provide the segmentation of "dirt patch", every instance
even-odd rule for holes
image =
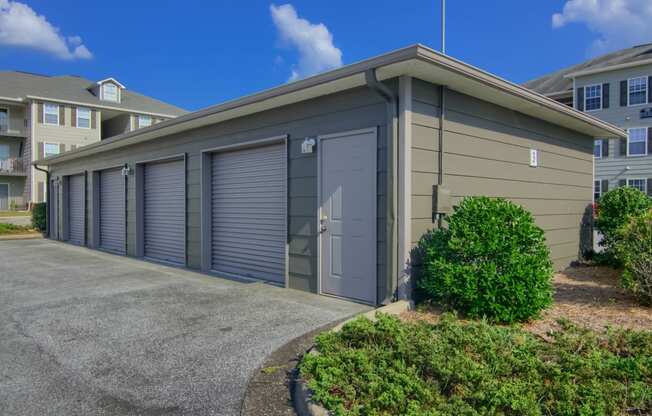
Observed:
[[[594,266],[579,266],[569,268],[555,275],[553,279],[555,290],[554,303],[552,307],[543,312],[541,318],[522,325],[523,329],[542,336],[559,327],[557,320],[566,319],[578,325],[596,330],[600,330],[607,326],[630,328],[637,330],[652,330],[652,308],[640,306],[634,297],[618,286],[620,271],[606,267]],[[405,313],[401,315],[402,320],[411,321],[420,320],[436,324],[441,313],[440,309],[429,307],[417,311]]]

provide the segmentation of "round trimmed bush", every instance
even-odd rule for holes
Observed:
[[[652,305],[652,210],[649,210],[643,214],[633,217],[619,232],[620,238],[616,246],[617,257],[621,259],[624,265],[624,270],[622,278],[622,283],[625,288],[637,296],[642,304],[647,305]]]
[[[619,239],[620,230],[629,222],[631,218],[644,213],[652,207],[652,202],[649,197],[637,189],[630,187],[620,187],[609,191],[600,198],[597,209],[597,217],[595,223],[596,228],[602,233],[603,237],[601,245],[605,247],[609,257],[613,256],[612,252]]]
[[[469,317],[486,317],[494,321],[507,323],[528,320],[552,303],[552,264],[549,258],[549,251],[545,244],[544,232],[535,223],[530,213],[520,206],[503,199],[492,199],[485,197],[469,197],[464,199],[451,216],[447,218],[448,227],[432,230],[422,237],[417,249],[421,256],[421,266],[417,278],[417,287],[425,298],[445,305]]]

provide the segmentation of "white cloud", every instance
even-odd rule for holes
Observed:
[[[92,59],[92,54],[84,44],[79,36],[64,37],[60,33],[59,29],[48,22],[45,16],[39,15],[30,7],[23,3],[7,0],[0,0],[0,45],[37,49],[51,54],[59,58],[68,60],[77,59]]]
[[[552,17],[552,26],[557,29],[572,23],[582,23],[598,35],[591,47],[591,52],[597,54],[652,41],[652,1],[648,0],[567,0],[561,13],[555,13]]]
[[[323,23],[314,24],[305,19],[299,17],[294,7],[290,3],[278,6],[271,4],[270,9],[272,19],[279,33],[280,39],[289,45],[297,48],[299,55],[298,63],[293,66],[290,81],[306,77],[324,71],[342,66],[342,51],[333,45],[333,36]]]

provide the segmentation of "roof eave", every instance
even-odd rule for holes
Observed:
[[[571,72],[562,76],[565,78],[574,78],[579,76],[583,76],[623,69],[652,64],[652,58],[648,59],[636,61],[613,65],[603,67],[599,68],[589,69]]]
[[[421,45],[414,45],[325,73],[277,87],[164,121],[149,127],[110,138],[61,155],[34,162],[43,165],[53,164],[103,151],[138,143],[166,135],[217,123],[222,121],[255,113],[282,105],[286,105],[332,93],[365,85],[364,72],[370,69],[377,69],[379,81],[407,74],[421,79],[431,77],[433,81],[471,95],[478,96],[474,88],[482,87],[496,91],[498,101],[509,102],[506,107],[532,115],[539,116],[542,108],[551,114],[560,114],[560,120],[573,125],[575,130],[597,137],[625,137],[625,132],[617,127],[569,107],[528,89],[500,78],[467,64]],[[433,73],[432,64],[443,70]],[[456,78],[445,76],[454,73]],[[446,81],[455,81],[454,86]]]

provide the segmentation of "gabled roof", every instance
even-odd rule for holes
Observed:
[[[606,54],[535,79],[529,81],[523,84],[526,87],[545,95],[553,95],[565,92],[572,92],[573,85],[572,76],[575,74],[579,75],[586,72],[590,73],[592,72],[605,71],[611,68],[616,69],[620,67],[641,64],[652,63],[652,43],[635,46]]]
[[[120,88],[125,89],[127,88],[113,77],[110,77],[96,82],[97,85],[100,85],[107,82],[112,82],[120,87]]]
[[[72,103],[139,113],[143,113],[162,116],[175,117],[188,112],[180,108],[130,90],[122,90],[121,97],[121,103],[102,101],[95,95],[89,89],[97,83],[81,77],[69,75],[61,76],[49,76],[17,71],[0,71],[0,96],[21,99],[38,99]]]
[[[161,137],[300,102],[366,85],[366,73],[374,71],[379,81],[395,78],[404,75],[441,85],[445,85],[451,89],[542,120],[594,137],[626,137],[626,133],[616,126],[574,109],[519,85],[505,80],[449,56],[441,54],[423,45],[414,45],[304,79],[197,111],[141,129],[126,133],[55,156],[32,162],[36,165],[48,165],[112,150],[156,139]]]

